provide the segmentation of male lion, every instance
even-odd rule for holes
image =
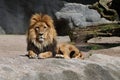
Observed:
[[[53,21],[51,17],[47,15],[39,14],[35,14],[31,17],[30,22],[30,23],[27,35],[27,43],[28,57],[31,58],[45,58],[54,57],[56,54],[56,43],[57,45],[56,38],[57,34],[53,24]]]
[[[59,54],[60,54],[65,58],[69,59],[70,58],[81,58],[82,56],[81,52],[79,52],[79,50],[74,46],[70,44],[64,43],[63,44],[61,43],[57,44],[57,43],[56,39],[57,35],[54,25],[52,18],[50,16],[42,14],[35,14],[31,17],[30,22],[30,23],[27,34],[27,43],[28,57],[31,58],[45,58],[56,57],[56,53]]]

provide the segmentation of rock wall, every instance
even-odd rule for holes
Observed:
[[[97,22],[97,23],[102,22],[106,22],[107,20],[101,18],[97,11],[88,9],[86,5],[79,4],[82,3],[87,4],[91,3],[91,4],[95,2],[96,0],[89,1],[85,0],[80,0],[80,2],[77,0],[73,1],[73,0],[40,0],[0,0],[0,24],[1,28],[3,31],[0,30],[0,33],[3,34],[22,34],[26,33],[27,28],[28,28],[30,16],[36,12],[41,13],[39,12],[48,14],[53,17],[55,21],[60,19],[62,18],[68,22],[68,23],[65,22],[68,28],[69,27],[73,27],[77,26],[81,27],[85,26],[92,25]],[[78,4],[72,3],[68,3],[64,1],[73,2],[78,2]],[[59,25],[56,24],[56,28],[57,26],[59,31],[60,28]],[[64,34],[64,31],[60,31],[61,33],[63,32]],[[6,33],[1,33],[4,31]],[[65,24],[61,25],[62,26]],[[90,3],[87,3],[88,2]]]
[[[88,4],[92,4],[100,0],[64,0],[71,3],[77,3]]]
[[[36,12],[40,12],[49,14],[49,15],[54,17],[54,13],[60,9],[64,5],[62,1],[56,0],[0,0],[0,25],[7,34],[21,34],[25,33],[28,26],[30,16],[34,13]]]

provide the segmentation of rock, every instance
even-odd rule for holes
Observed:
[[[29,24],[29,20],[32,14],[37,13],[44,13],[49,15],[53,17],[53,19],[57,21],[58,19],[63,18],[68,21],[68,24],[66,24],[67,27],[71,27],[78,26],[83,27],[96,24],[99,23],[103,23],[110,22],[104,19],[101,19],[101,18],[97,11],[90,9],[89,9],[87,5],[78,4],[74,3],[66,3],[65,1],[71,2],[75,2],[88,4],[96,2],[97,0],[88,1],[86,0],[79,0],[81,1],[75,0],[76,1],[70,0],[51,0],[53,1],[45,0],[12,0],[0,0],[0,24],[6,33],[7,34],[25,34],[28,28]],[[64,30],[60,33],[64,33],[70,30],[68,28],[67,31],[64,31]],[[59,30],[59,23],[57,26]],[[64,23],[62,26],[64,27]],[[59,32],[58,30],[58,34]]]
[[[84,27],[97,24],[106,23],[107,23],[111,22],[103,18],[102,19],[100,15],[96,10],[90,9],[89,9],[87,5],[85,5],[74,3],[66,3],[65,5],[60,11],[56,12],[56,16],[58,20],[61,19],[65,19],[70,23],[68,23],[71,28],[75,27],[73,26],[80,27]]]
[[[0,28],[0,34],[5,34],[5,32],[2,28],[1,26]]]
[[[116,60],[120,57],[115,57],[99,54],[95,54],[93,55],[88,59],[91,61],[93,61],[97,64],[99,65],[95,65],[93,62],[92,66],[91,63],[90,65],[87,66],[88,68],[88,73],[92,73],[90,74],[92,75],[89,74],[88,77],[89,75],[88,79],[91,80],[89,79],[94,80],[99,80],[98,77],[97,77],[99,73],[102,77],[101,76],[101,80],[119,80],[120,76],[119,74],[118,76],[119,72],[117,72],[117,70],[120,71],[120,65],[118,62],[118,66],[117,63],[114,62],[118,61],[119,62],[119,60]],[[95,74],[96,74],[97,72],[97,76],[95,77],[96,76],[90,76]],[[116,65],[115,67],[111,67],[114,65]],[[92,70],[90,66],[91,64],[92,67]]]
[[[95,37],[97,38],[93,38],[87,41],[87,43],[91,43],[100,44],[119,44],[120,42],[120,37]]]
[[[67,42],[71,42],[70,37],[68,36],[59,36],[57,39],[58,43],[60,42],[64,42],[62,43]]]
[[[51,17],[52,15],[54,19],[54,16],[55,18],[54,13],[61,9],[62,6],[64,6],[63,2],[60,0],[51,0],[53,1],[45,0],[28,0],[30,1],[26,0],[9,0],[11,1],[7,0],[0,0],[0,24],[7,34],[22,34],[26,33],[27,27],[28,29],[29,21],[29,20],[31,16],[34,13],[38,13],[36,12],[41,13],[39,12],[44,13],[46,13],[50,15]]]
[[[118,47],[114,47],[105,49],[94,50],[90,50],[87,54],[86,57],[89,57],[89,54],[93,54],[97,53],[98,54],[102,54],[111,56],[115,56],[120,57],[120,46],[116,46]],[[106,46],[108,46],[107,44]]]
[[[3,54],[0,58],[0,71],[1,69],[0,75],[0,79],[5,80],[11,79],[18,80],[59,80],[89,80],[119,80],[120,76],[120,61],[118,57],[113,57],[97,54],[96,56],[95,54],[90,57],[90,59],[86,60],[68,59],[57,59],[53,58],[47,59],[28,59],[27,57],[21,56],[19,55],[25,55],[23,54],[19,54],[22,52],[16,52],[16,54],[10,52],[8,56],[3,56]],[[112,60],[112,64],[111,62]]]
[[[92,4],[98,1],[99,0],[64,0],[71,3],[77,3],[88,4]]]
[[[26,50],[26,41],[25,36],[19,35],[7,35],[9,36],[4,35],[0,35],[0,44],[3,46],[0,46],[0,55],[1,53],[0,60],[0,80],[39,80],[119,80],[120,78],[120,57],[116,57],[100,54],[93,54],[88,58],[84,59],[86,60],[72,59],[59,59],[55,58],[41,59],[28,59],[28,57],[24,55],[27,53]]]

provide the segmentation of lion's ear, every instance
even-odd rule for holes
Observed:
[[[31,17],[30,22],[30,26],[34,25],[35,23],[39,21],[41,17],[40,18],[40,14],[35,14]]]

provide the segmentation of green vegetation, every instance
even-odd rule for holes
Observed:
[[[91,45],[86,47],[89,48],[87,49],[94,50],[103,49],[104,47],[105,46],[97,45]]]
[[[102,30],[101,31],[103,30],[105,31],[112,30],[118,28],[120,28],[120,25],[118,24],[109,24],[105,25],[101,25],[98,27]]]
[[[107,24],[103,25],[96,26],[96,29],[92,31],[94,32],[92,34],[95,36],[120,36],[120,31],[119,33],[120,27],[120,25],[118,24],[108,24],[106,25]]]
[[[86,50],[93,50],[106,49],[118,46],[120,46],[120,44],[89,44],[88,46],[84,47]]]

